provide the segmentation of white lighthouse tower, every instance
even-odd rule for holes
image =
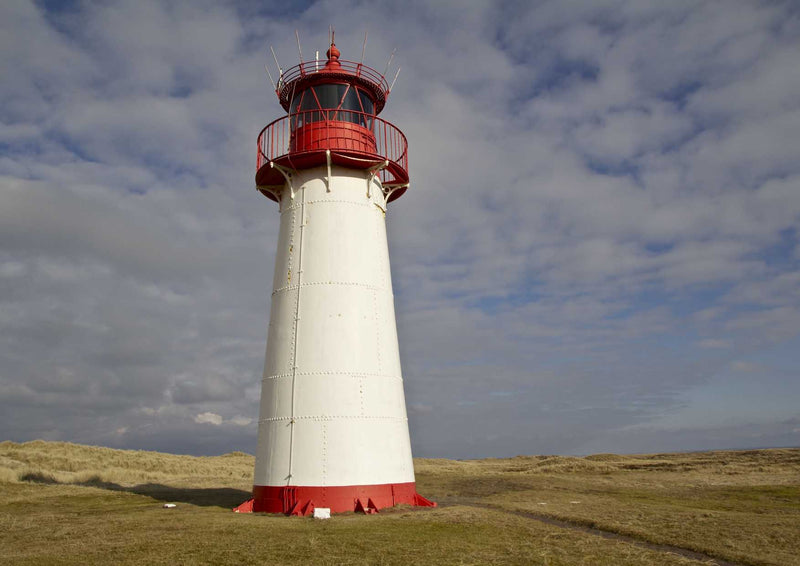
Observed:
[[[326,60],[305,61],[283,73],[275,91],[287,115],[264,127],[258,138],[256,189],[279,205],[280,221],[262,391],[252,500],[238,510],[307,515],[317,506],[335,512],[356,511],[372,512],[395,504],[436,505],[416,493],[396,329],[385,220],[388,203],[402,195],[409,186],[407,143],[402,131],[378,117],[391,90],[384,76],[363,64],[343,61],[332,39]]]

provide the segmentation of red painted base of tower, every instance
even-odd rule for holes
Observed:
[[[406,483],[347,486],[254,486],[252,499],[235,508],[234,512],[252,512],[283,513],[289,515],[310,515],[315,507],[329,508],[332,513],[352,512],[375,513],[380,509],[400,504],[407,504],[415,506],[436,507],[435,503],[417,494],[414,481]]]

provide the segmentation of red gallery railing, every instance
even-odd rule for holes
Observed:
[[[360,78],[375,84],[378,88],[386,94],[389,92],[389,85],[385,77],[375,70],[361,63],[337,59],[337,66],[334,68],[326,68],[327,61],[321,60],[307,61],[286,70],[283,74],[278,86],[279,92],[283,86],[289,84],[298,79],[321,72],[328,74],[335,73],[341,73]]]
[[[346,156],[351,162],[363,160],[365,169],[376,162],[388,160],[389,165],[380,171],[379,176],[383,185],[387,187],[408,184],[408,154],[407,141],[403,133],[389,122],[365,113],[347,110],[308,110],[285,116],[267,125],[259,134],[257,144],[257,172],[272,161],[291,165],[293,161],[324,154],[327,149],[334,155]]]

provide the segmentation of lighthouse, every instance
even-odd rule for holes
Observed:
[[[324,507],[334,512],[360,511],[369,513],[398,504],[435,506],[416,491],[397,335],[385,220],[389,203],[403,195],[409,187],[407,140],[399,129],[379,117],[391,90],[384,75],[360,63],[342,60],[332,36],[326,60],[305,61],[281,73],[275,91],[286,114],[265,127],[258,135],[256,189],[277,204],[280,217],[262,391],[252,499],[237,510],[305,515]]]

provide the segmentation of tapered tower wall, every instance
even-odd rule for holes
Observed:
[[[414,482],[414,477],[396,329],[385,220],[386,200],[378,179],[367,171],[333,166],[329,175],[325,166],[297,171],[280,194],[280,230],[276,258],[259,424],[254,486],[368,486]],[[318,496],[315,505],[325,506]]]

